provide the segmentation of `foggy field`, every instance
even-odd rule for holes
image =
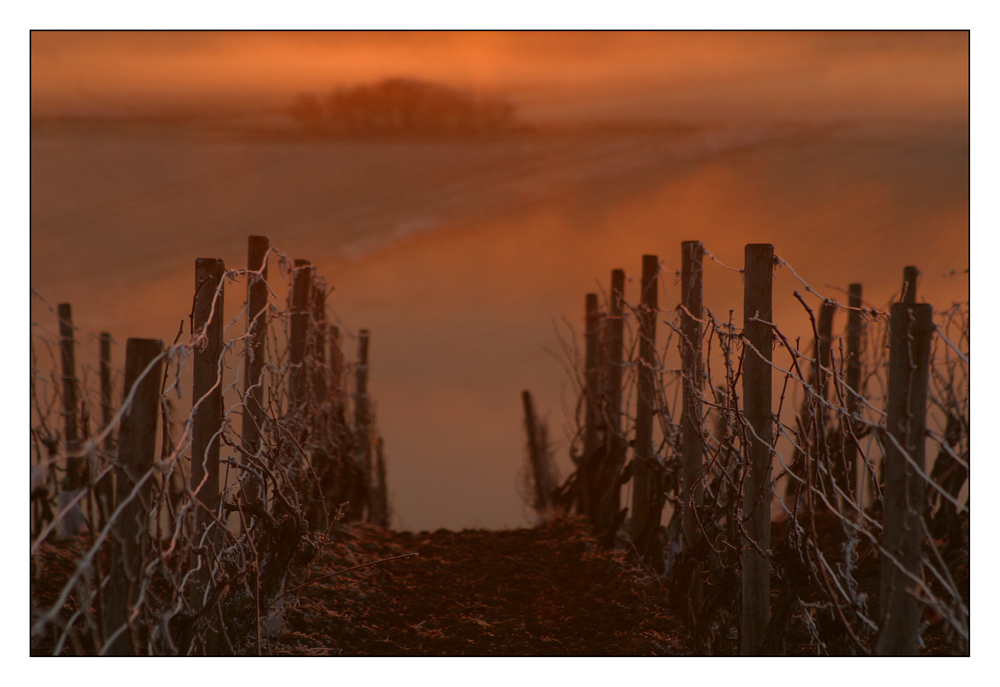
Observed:
[[[582,329],[583,293],[607,287],[611,268],[637,278],[642,253],[658,254],[667,274],[680,268],[679,242],[698,238],[724,264],[741,268],[744,243],[766,242],[821,293],[864,281],[866,300],[881,308],[898,289],[903,265],[918,265],[924,274],[919,295],[939,309],[968,296],[968,276],[941,276],[968,267],[968,127],[964,124],[729,125],[693,130],[520,135],[468,141],[259,141],[229,132],[39,126],[32,133],[31,286],[50,303],[71,302],[81,330],[112,332],[117,367],[127,337],[152,337],[171,342],[190,311],[195,257],[222,257],[229,268],[245,267],[247,235],[264,234],[291,258],[311,259],[336,288],[327,301],[347,330],[371,329],[371,384],[389,457],[390,495],[399,529],[518,526],[530,516],[514,489],[523,460],[519,392],[530,388],[557,441],[563,440],[563,409],[575,400],[567,376],[552,353],[559,348],[552,320],[563,316]],[[722,318],[743,306],[740,276],[706,260],[705,305]],[[786,333],[806,335],[808,323],[790,293],[801,286],[787,270],[777,271],[775,317]],[[243,304],[242,284],[235,284],[226,296],[226,315],[233,318]],[[667,282],[659,307],[673,310],[680,290]],[[32,312],[32,319],[54,326],[51,314]],[[557,451],[564,475],[569,468],[564,446]],[[637,284],[627,284],[628,298],[638,293]]]

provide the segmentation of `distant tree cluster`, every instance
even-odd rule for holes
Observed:
[[[289,111],[303,129],[316,132],[355,133],[404,132],[429,133],[458,132],[497,132],[513,127],[515,107],[507,100],[484,96],[445,85],[408,78],[390,78],[375,84],[336,89],[325,97],[314,94],[300,94]]]

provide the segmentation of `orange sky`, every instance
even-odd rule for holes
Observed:
[[[335,85],[403,74],[510,92],[526,112],[535,116],[650,117],[900,117],[965,118],[968,105],[968,34],[964,32],[32,32],[31,51],[33,109],[36,114],[96,110],[125,103],[177,103],[209,97],[279,96],[282,100],[301,90],[325,90]]]

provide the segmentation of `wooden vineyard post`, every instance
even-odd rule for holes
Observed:
[[[133,637],[127,620],[131,607],[139,597],[139,584],[143,563],[149,546],[147,521],[151,505],[152,480],[150,474],[153,469],[162,367],[162,340],[128,339],[126,348],[125,399],[134,390],[132,401],[123,414],[119,433],[116,502],[122,509],[112,528],[110,579],[106,592],[102,620],[104,639],[104,653],[108,655],[132,655],[137,637]]]
[[[78,387],[75,364],[75,343],[72,319],[72,312],[70,303],[63,303],[58,305],[61,359],[64,443],[66,458],[66,475],[59,495],[58,504],[60,512],[69,503],[83,485],[83,476],[84,460],[79,456],[80,448],[80,437],[78,420],[79,404]],[[59,536],[71,536],[77,534],[85,524],[79,506],[75,506],[64,515],[59,524]]]
[[[114,432],[109,428],[113,417],[112,385],[111,372],[111,337],[109,332],[101,332],[100,337],[100,382],[102,426],[107,433],[104,438],[102,448],[105,459],[100,462],[99,469],[103,470],[114,450]],[[100,514],[99,528],[103,528],[112,512],[114,504],[113,483],[112,472],[94,485]]]
[[[344,401],[343,392],[344,358],[340,343],[340,328],[332,325],[329,329],[330,337],[329,355],[330,365],[330,388],[333,413],[335,425],[339,427],[344,424]]]
[[[388,503],[385,462],[384,455],[384,441],[383,437],[377,437],[376,442],[375,481],[373,488],[369,518],[369,523],[382,527],[388,527],[389,522],[388,509]]]
[[[111,337],[109,332],[101,332],[100,337],[100,383],[102,418],[102,426],[106,428],[110,425],[113,415],[111,367]],[[109,431],[103,440],[103,448],[110,453],[114,446],[114,434]]]
[[[327,290],[325,280],[314,270],[309,297],[310,321],[305,350],[306,367],[301,378],[307,379],[311,393],[309,397],[308,430],[313,438],[326,442],[330,440],[331,418],[331,404],[327,394],[329,370],[326,351],[327,329],[325,306]],[[315,498],[311,499],[306,512],[309,523],[326,523],[328,514],[325,504],[330,502],[331,488],[337,481],[335,459],[326,451],[313,451],[310,459],[317,492]],[[374,523],[374,509],[369,510],[369,521]]]
[[[600,347],[598,295],[590,292],[585,299],[585,336],[586,342],[585,365],[586,403],[584,448],[580,467],[581,483],[579,489],[579,512],[585,515],[593,521],[596,516],[596,503],[598,499],[598,466],[595,462],[599,443],[600,399],[599,381],[600,377]]]
[[[883,494],[884,504],[880,593],[881,628],[876,648],[878,655],[916,655],[918,651],[918,630],[921,619],[921,604],[914,594],[921,578],[921,543],[924,529],[922,521],[924,507],[925,433],[931,335],[934,330],[932,305],[903,302],[892,304],[890,326],[890,352]]]
[[[832,326],[834,314],[837,306],[833,301],[825,301],[821,306],[817,327],[818,336],[815,342],[814,353],[816,357],[813,369],[813,379],[819,398],[814,405],[815,411],[812,415],[815,423],[818,440],[817,449],[823,457],[829,455],[822,447],[826,446],[827,428],[827,412],[824,404],[828,400],[831,363]],[[833,504],[837,502],[835,484],[843,487],[845,483],[846,471],[843,467],[842,460],[835,457],[835,465],[826,464],[827,479],[822,481],[824,491]]]
[[[291,370],[289,383],[290,409],[301,409],[307,401],[307,390],[308,380],[305,375],[304,364],[311,311],[313,268],[308,260],[296,259],[294,263],[294,271],[290,320],[289,360]]]
[[[552,493],[554,485],[550,475],[549,457],[546,433],[543,425],[539,423],[530,392],[526,390],[521,393],[524,412],[530,462],[535,486],[535,494],[534,507],[537,512],[542,513],[547,512],[552,506]]]
[[[605,458],[605,464],[600,466],[598,483],[600,491],[598,510],[599,529],[606,534],[611,534],[619,521],[621,508],[620,497],[621,488],[619,477],[625,459],[626,445],[621,429],[624,328],[623,310],[625,277],[624,269],[612,270],[607,335],[608,340],[605,353],[604,370],[605,421],[608,439],[608,454]]]
[[[330,365],[331,369],[330,380],[331,391],[335,400],[335,405],[339,405],[343,371],[343,354],[340,347],[340,331],[338,326],[330,326]]]
[[[328,369],[326,363],[326,333],[327,327],[325,310],[326,288],[325,279],[316,275],[313,280],[311,305],[314,330],[309,349],[313,359],[312,364],[314,371],[312,385],[314,403],[318,408],[327,402],[327,383]]]
[[[653,438],[653,416],[656,405],[656,396],[654,372],[656,365],[655,340],[657,305],[657,286],[658,258],[654,255],[644,255],[641,286],[642,292],[639,314],[639,356],[633,473],[633,502],[631,528],[631,536],[641,554],[646,556],[648,547],[660,525],[660,509],[656,505],[660,500],[656,493],[660,488],[659,471],[655,469]]]
[[[67,457],[67,473],[66,480],[67,490],[79,489],[82,476],[82,459],[76,455],[79,451],[78,406],[78,390],[75,369],[75,343],[72,320],[72,311],[70,303],[63,303],[58,305],[62,378],[64,429],[64,438]]]
[[[696,521],[693,508],[702,506],[702,489],[699,481],[703,471],[702,407],[700,396],[703,388],[702,375],[701,319],[702,315],[702,263],[704,248],[700,241],[684,241],[682,245],[682,273],[681,278],[682,302],[680,343],[683,377],[682,412],[681,416],[682,472],[682,526],[686,548],[692,547],[696,541]]]
[[[746,343],[743,362],[744,415],[748,424],[745,451],[745,474],[742,501],[743,524],[750,539],[742,544],[741,571],[742,602],[741,607],[741,655],[753,655],[758,653],[765,636],[769,615],[770,587],[770,530],[772,415],[772,379],[771,368],[773,332],[766,323],[772,322],[772,279],[774,264],[774,253],[772,244],[747,244],[745,251],[744,337]]]
[[[827,301],[822,304],[817,326],[818,336],[815,347],[816,352],[815,377],[819,391],[819,395],[822,400],[828,400],[828,382],[831,363],[832,323],[836,306],[834,302]]]
[[[847,332],[847,364],[846,381],[848,389],[846,401],[846,407],[852,428],[860,406],[859,400],[861,372],[861,343],[862,321],[860,309],[862,305],[862,283],[851,283],[849,287],[849,304]],[[858,490],[858,477],[857,462],[858,448],[854,438],[848,435],[845,437],[844,458],[848,479],[848,494],[853,498],[860,499],[861,491]],[[859,502],[860,507],[865,505]]]
[[[903,272],[903,282],[898,302],[905,304],[916,304],[917,283],[920,272],[917,266],[910,266],[905,266]],[[886,464],[884,459],[879,468],[879,472],[878,481],[880,485],[884,485],[885,479],[885,470]]]
[[[359,331],[358,361],[356,371],[355,416],[355,433],[358,451],[355,461],[354,494],[349,507],[352,519],[360,520],[364,509],[370,498],[371,468],[370,410],[367,390],[368,368],[369,330],[365,329]]]
[[[265,236],[249,236],[248,241],[248,271],[257,273],[248,277],[247,296],[248,303],[247,322],[248,341],[245,355],[244,402],[242,412],[242,447],[247,454],[256,455],[260,449],[260,434],[265,415],[261,402],[263,394],[261,381],[265,358],[265,345],[267,330],[267,309],[268,305],[267,266],[266,258],[269,248],[269,239]],[[249,504],[260,504],[265,498],[264,484],[260,474],[251,469],[241,475],[241,490],[243,499]],[[250,466],[250,459],[245,455],[240,459],[243,465]]]
[[[827,415],[824,403],[827,397],[827,382],[830,360],[833,314],[837,305],[826,300],[822,305],[818,321],[814,322],[814,357],[809,368],[809,374],[798,419],[803,437],[804,450],[796,444],[792,452],[791,472],[807,483],[802,489],[809,508],[823,507],[822,500],[814,497],[814,488],[829,498],[836,498],[833,483],[835,473],[841,479],[840,472],[827,460],[828,452],[823,449],[826,445]],[[818,469],[821,460],[824,470]]]
[[[222,345],[225,264],[221,259],[199,258],[196,262],[196,275],[193,332],[195,338],[204,337],[202,345],[196,346],[193,358],[193,402],[196,406],[193,412],[191,448],[191,491],[195,501],[199,506],[196,517],[199,540],[212,525],[218,514],[219,498],[219,450],[222,419],[222,382],[220,368]],[[211,581],[211,557],[200,556],[201,568],[194,579],[192,601],[196,610],[201,610]],[[209,544],[216,539],[213,535],[205,540]]]

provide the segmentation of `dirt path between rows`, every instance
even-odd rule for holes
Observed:
[[[531,529],[503,531],[464,530],[409,533],[358,525],[338,532],[315,561],[306,581],[376,560],[416,552],[416,556],[365,567],[321,580],[301,590],[284,611],[284,627],[264,642],[263,653],[294,655],[364,655],[509,656],[678,655],[691,653],[680,624],[668,611],[665,590],[624,551],[602,551],[579,520],[563,519]]]

